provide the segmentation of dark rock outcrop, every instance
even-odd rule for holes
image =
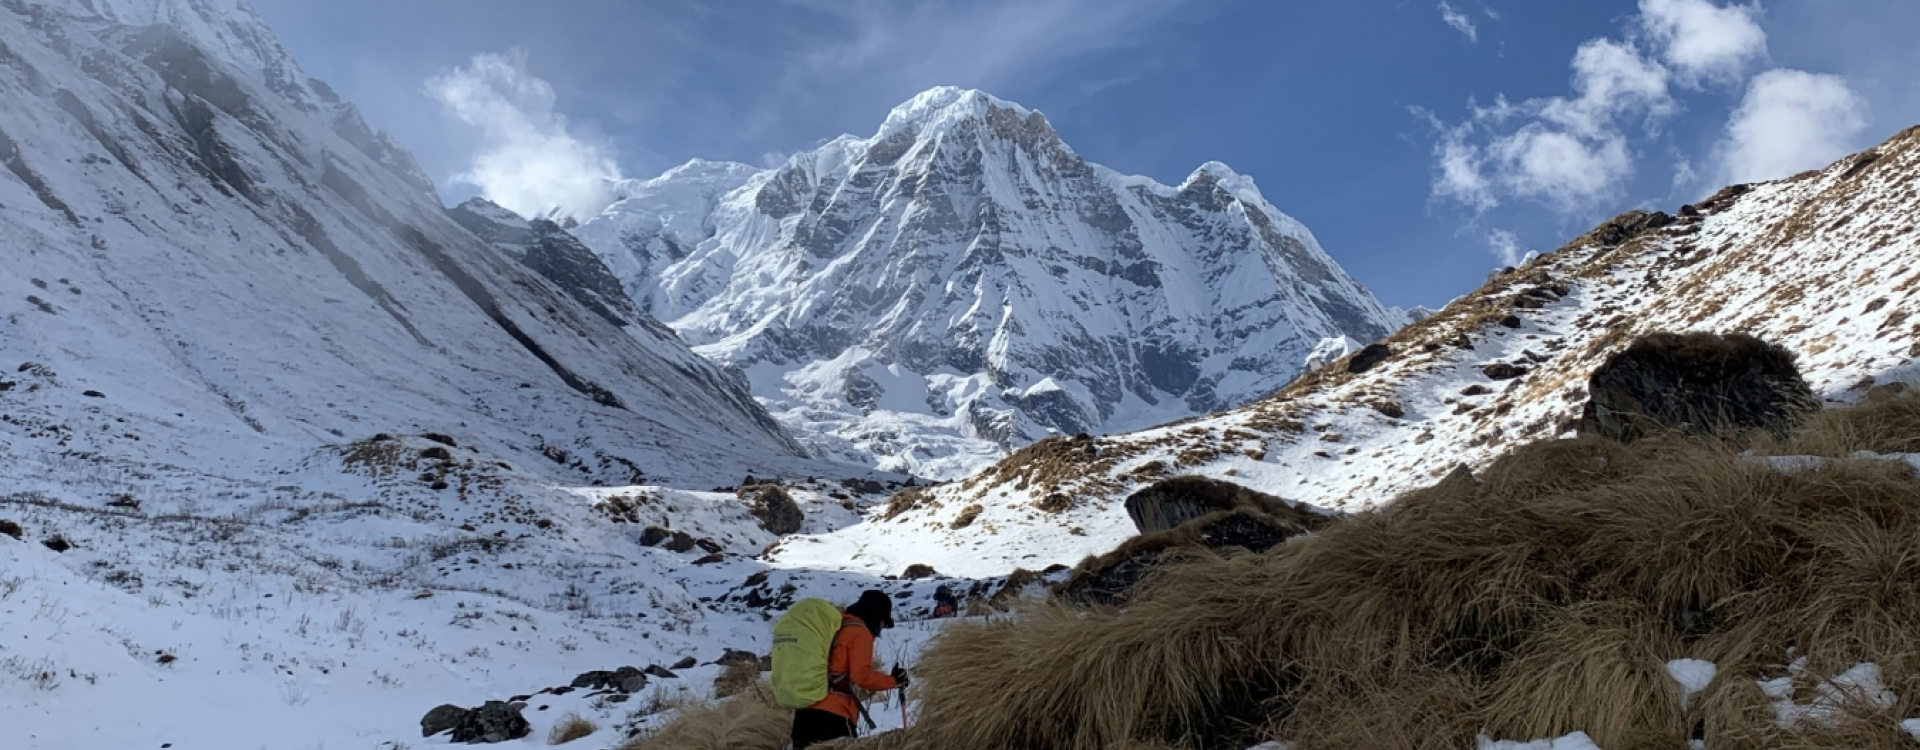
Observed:
[[[1136,537],[1109,553],[1083,561],[1054,593],[1061,600],[1076,605],[1123,606],[1132,600],[1139,583],[1155,570],[1184,556],[1214,554],[1235,549],[1256,553],[1265,551],[1292,537],[1310,533],[1308,526],[1274,517],[1247,506],[1193,520],[1175,529]]]
[[[1280,498],[1253,490],[1230,482],[1198,476],[1181,476],[1160,481],[1129,496],[1124,505],[1140,534],[1149,534],[1171,530],[1199,518],[1218,512],[1245,508],[1254,510],[1310,528],[1317,528],[1323,518],[1309,511],[1300,510]]]
[[[1347,372],[1356,374],[1367,372],[1392,356],[1393,352],[1391,348],[1384,344],[1377,343],[1368,345],[1352,355],[1347,364]]]
[[[797,533],[801,530],[805,519],[804,513],[797,503],[783,487],[775,484],[763,484],[758,486],[742,487],[737,495],[749,503],[749,510],[758,520],[761,527],[770,533],[781,536]]]
[[[488,701],[480,707],[467,712],[452,729],[451,742],[473,744],[502,742],[519,739],[532,733],[530,724],[522,715],[518,705],[499,701]]]
[[[468,710],[451,704],[442,704],[429,711],[421,720],[422,737],[428,737],[452,729],[466,717]]]
[[[1588,384],[1589,397],[1576,428],[1579,432],[1629,442],[1658,432],[1677,431],[1691,435],[1717,435],[1733,439],[1757,429],[1782,436],[1802,423],[1820,405],[1795,364],[1794,355],[1784,348],[1745,334],[1656,333],[1641,337],[1595,371]]]

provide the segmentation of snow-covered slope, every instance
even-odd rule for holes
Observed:
[[[0,456],[0,533],[0,573],[0,714],[9,747],[397,747],[418,742],[418,717],[441,701],[471,705],[565,683],[580,671],[718,657],[723,648],[765,649],[762,615],[727,596],[766,565],[751,558],[773,540],[731,492],[702,492],[752,475],[804,484],[793,491],[815,534],[854,522],[862,497],[832,482],[874,490],[868,471],[811,459],[738,382],[632,304],[591,254],[551,225],[505,222],[483,239],[451,217],[408,156],[300,71],[246,5],[229,0],[0,1]],[[772,580],[845,600],[858,585],[912,586],[794,571]],[[699,667],[664,685],[701,695],[716,668]],[[680,532],[690,544],[644,544],[652,526]],[[602,715],[631,712],[601,701]]]
[[[619,186],[626,198],[574,230],[622,279],[633,298],[717,361],[745,370],[756,394],[803,440],[835,456],[929,476],[959,477],[1002,453],[1048,435],[1124,430],[1238,405],[1268,394],[1300,372],[1307,354],[1324,337],[1378,340],[1401,323],[1325,254],[1305,227],[1265,202],[1251,180],[1216,162],[1203,165],[1178,187],[1120,174],[1080,159],[1040,114],[976,91],[939,87],[896,108],[871,138],[843,136],[764,172],[735,164],[693,162],[652,180]]]
[[[884,572],[915,561],[945,561],[944,571],[968,576],[1066,562],[1107,550],[1134,532],[1120,501],[1131,491],[1162,477],[1189,473],[1219,477],[1327,509],[1356,509],[1386,501],[1402,491],[1431,483],[1462,463],[1478,467],[1514,444],[1567,434],[1585,399],[1584,386],[1592,370],[1639,334],[1656,331],[1747,332],[1790,348],[1816,392],[1833,401],[1849,401],[1877,382],[1920,380],[1920,297],[1920,127],[1871,150],[1788,180],[1730,188],[1676,214],[1624,214],[1561,249],[1498,276],[1475,292],[1386,339],[1384,360],[1350,373],[1357,353],[1303,377],[1273,397],[1233,411],[1112,437],[1050,440],[1033,445],[969,479],[895,498],[895,516],[842,531],[837,539],[876,551],[870,560],[850,567]],[[836,565],[790,541],[779,558],[795,564]]]

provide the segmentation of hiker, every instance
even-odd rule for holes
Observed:
[[[935,604],[932,615],[935,618],[943,618],[952,617],[957,614],[957,599],[949,587],[941,584],[934,593]]]
[[[893,626],[891,598],[879,590],[867,590],[843,613],[841,627],[834,638],[828,661],[828,695],[813,706],[796,711],[791,736],[793,750],[801,750],[817,743],[856,736],[857,723],[864,711],[855,694],[855,688],[876,692],[906,687],[909,681],[904,669],[896,665],[890,676],[873,670],[873,651],[875,639],[879,632]]]

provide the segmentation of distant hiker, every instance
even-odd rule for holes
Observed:
[[[857,722],[865,716],[865,709],[856,696],[855,688],[879,693],[908,685],[909,680],[903,668],[895,666],[890,676],[873,670],[873,651],[876,634],[894,625],[891,599],[883,591],[868,590],[842,614],[827,655],[825,697],[796,711],[791,734],[793,750],[802,750],[814,744],[857,735]],[[788,693],[805,695],[814,688],[801,684],[811,673],[809,632],[819,632],[811,621],[827,610],[821,610],[817,599],[798,603],[775,627],[775,694],[783,705],[790,705]]]
[[[940,585],[934,593],[935,604],[932,617],[939,618],[953,617],[957,614],[958,604],[956,597],[948,586]]]

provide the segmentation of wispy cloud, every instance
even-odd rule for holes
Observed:
[[[1638,146],[1658,137],[1666,121],[1684,108],[1677,95],[1713,85],[1732,87],[1747,83],[1749,71],[1768,56],[1759,5],[1719,4],[1711,0],[1642,0],[1622,36],[1591,39],[1579,47],[1572,60],[1571,95],[1540,97],[1513,104],[1501,97],[1491,107],[1469,103],[1469,116],[1452,125],[1422,112],[1435,127],[1433,196],[1482,214],[1514,200],[1542,203],[1566,217],[1581,216],[1620,199],[1636,171]],[[1752,78],[1740,107],[1731,115],[1726,136],[1713,152],[1714,175],[1702,175],[1683,154],[1675,154],[1675,191],[1695,188],[1694,181],[1707,176],[1738,180],[1778,177],[1826,162],[1852,148],[1867,122],[1864,103],[1842,78],[1777,68]]]
[[[1514,104],[1502,98],[1489,107],[1474,106],[1468,120],[1453,126],[1438,123],[1443,133],[1436,147],[1437,174],[1433,192],[1483,212],[1511,199],[1536,200],[1567,214],[1582,211],[1617,194],[1620,184],[1634,173],[1625,126],[1639,120],[1652,127],[1676,109],[1667,86],[1667,71],[1628,43],[1599,38],[1581,45],[1572,62],[1574,95],[1537,98]]]
[[[1767,35],[1758,22],[1761,12],[1758,5],[1740,5],[1718,6],[1708,0],[1640,0],[1640,25],[1665,63],[1682,83],[1696,87],[1702,82],[1730,83],[1740,81],[1750,66],[1767,56]]]
[[[840,20],[851,33],[819,45],[804,58],[810,73],[882,72],[916,90],[946,83],[990,88],[1016,77],[1026,76],[1066,59],[1129,45],[1134,33],[1183,10],[1192,0],[985,0],[962,3],[902,3],[883,0],[789,0]]]
[[[1721,177],[1728,182],[1746,182],[1785,177],[1805,169],[1824,165],[1853,150],[1869,121],[1867,102],[1840,77],[1779,68],[1754,77],[1727,127],[1727,135],[1715,149]]]
[[[524,216],[555,214],[583,218],[598,212],[613,201],[609,182],[620,179],[620,171],[605,143],[576,134],[566,118],[555,110],[556,94],[548,82],[527,72],[525,54],[517,50],[502,54],[476,54],[469,64],[430,78],[425,84],[426,94],[441,104],[451,116],[481,132],[484,144],[455,180],[477,187],[487,199]]]
[[[1459,10],[1449,3],[1442,0],[1438,6],[1442,19],[1446,24],[1462,34],[1470,43],[1478,43],[1478,32],[1475,24],[1469,15]]]
[[[1489,249],[1500,261],[1501,265],[1509,267],[1518,266],[1527,252],[1516,234],[1510,231],[1496,228],[1489,231],[1488,236]]]

